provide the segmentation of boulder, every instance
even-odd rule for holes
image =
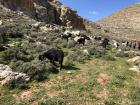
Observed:
[[[89,51],[86,49],[84,49],[83,52],[85,55],[90,55]]]
[[[4,23],[2,22],[4,21],[0,20],[0,26]]]
[[[131,71],[132,71],[136,72],[139,76],[140,71],[140,67],[138,66],[132,66],[134,67],[128,69]]]
[[[129,50],[131,51],[125,51],[124,53],[128,55],[130,57],[140,56],[140,52],[136,51]]]
[[[140,63],[140,56],[137,56],[131,59],[127,60],[127,62],[132,63],[136,63],[136,64]]]
[[[28,82],[30,79],[31,78],[24,73],[13,72],[11,68],[7,65],[0,64],[0,85],[4,86],[8,86],[12,83],[14,83],[15,86],[16,84],[16,86],[25,82]]]

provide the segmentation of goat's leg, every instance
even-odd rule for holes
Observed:
[[[59,61],[60,67],[60,71],[63,67],[63,61]]]
[[[55,66],[57,66],[53,60],[49,61]]]

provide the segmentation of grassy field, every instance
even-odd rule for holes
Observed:
[[[127,63],[128,57],[124,57],[124,55],[121,57],[116,57],[116,50],[112,51],[110,46],[107,51],[102,49],[94,55],[84,55],[82,50],[91,48],[93,52],[97,52],[92,49],[93,46],[85,46],[83,47],[75,45],[73,47],[73,43],[68,43],[65,41],[57,38],[57,34],[52,32],[50,36],[48,33],[48,38],[51,38],[44,44],[48,46],[38,46],[34,43],[29,42],[24,39],[20,40],[19,38],[9,38],[7,43],[13,43],[18,46],[8,49],[4,51],[0,52],[0,62],[6,64],[10,65],[12,69],[18,72],[23,72],[31,74],[34,78],[28,83],[26,89],[21,90],[17,87],[13,89],[9,89],[5,87],[0,87],[0,105],[140,105],[140,87],[139,85],[140,77],[136,72],[128,70],[134,65]],[[51,41],[53,40],[54,46],[60,47],[65,52],[65,56],[64,64],[65,66],[63,70],[59,72],[51,72],[48,70],[56,70],[47,61],[43,62],[38,61],[37,57],[40,52],[45,50],[48,47],[53,47]],[[36,81],[39,79],[35,77],[38,77],[44,81]],[[100,49],[100,47],[96,45],[95,49]],[[35,73],[40,70],[41,75]]]
[[[58,105],[92,105],[139,105],[140,95],[139,97],[140,91],[140,87],[137,85],[139,85],[140,77],[137,73],[127,70],[133,65],[126,62],[128,58],[122,58],[116,57],[116,61],[108,61],[100,59],[92,58],[91,60],[87,61],[83,64],[75,63],[75,66],[71,67],[68,67],[64,69],[58,73],[49,75],[49,80],[46,80],[42,82],[33,82],[29,84],[29,88],[25,90],[20,90],[16,89],[10,90],[3,88],[1,88],[0,97],[0,105]]]

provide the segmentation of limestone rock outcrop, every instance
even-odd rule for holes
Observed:
[[[54,24],[61,25],[69,27],[76,29],[85,30],[85,25],[84,27],[83,19],[79,16],[78,16],[76,11],[75,11],[70,8],[63,5],[57,0],[0,0],[0,4],[9,9],[13,11],[18,11],[22,12],[28,16],[38,21],[45,22],[49,24]]]
[[[11,84],[12,83],[13,84],[14,83],[18,85],[24,83],[24,82],[28,82],[30,79],[31,78],[24,73],[13,72],[11,68],[7,65],[0,64],[0,85],[5,86],[7,86]]]

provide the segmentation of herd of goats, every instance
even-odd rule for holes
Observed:
[[[140,41],[125,41],[112,39],[107,37],[97,36],[88,36],[81,33],[78,33],[77,35],[77,32],[75,36],[74,33],[71,32],[64,29],[62,35],[61,33],[61,38],[64,39],[68,40],[67,41],[72,39],[79,44],[82,44],[83,46],[86,45],[93,44],[93,45],[98,43],[98,44],[104,48],[108,47],[107,46],[107,45],[111,45],[116,48],[119,48],[119,46],[124,46],[129,48],[136,49],[140,50]]]
[[[77,44],[85,46],[84,45],[95,44],[99,43],[98,44],[101,46],[106,49],[108,45],[111,45],[117,49],[118,48],[120,47],[118,46],[123,46],[133,49],[139,49],[140,51],[140,41],[119,41],[112,39],[104,37],[98,36],[89,36],[82,34],[78,32],[78,35],[77,33],[74,35],[75,34],[70,31],[68,31],[64,29],[62,33],[61,34],[61,38],[67,40],[67,41],[72,40],[74,40]],[[47,58],[48,59],[49,59],[52,64],[56,66],[55,61],[59,62],[60,66],[60,70],[62,69],[63,65],[64,53],[63,51],[58,49],[53,48],[51,49],[50,49],[47,51],[42,52],[39,56],[39,60],[41,60],[41,61]]]

